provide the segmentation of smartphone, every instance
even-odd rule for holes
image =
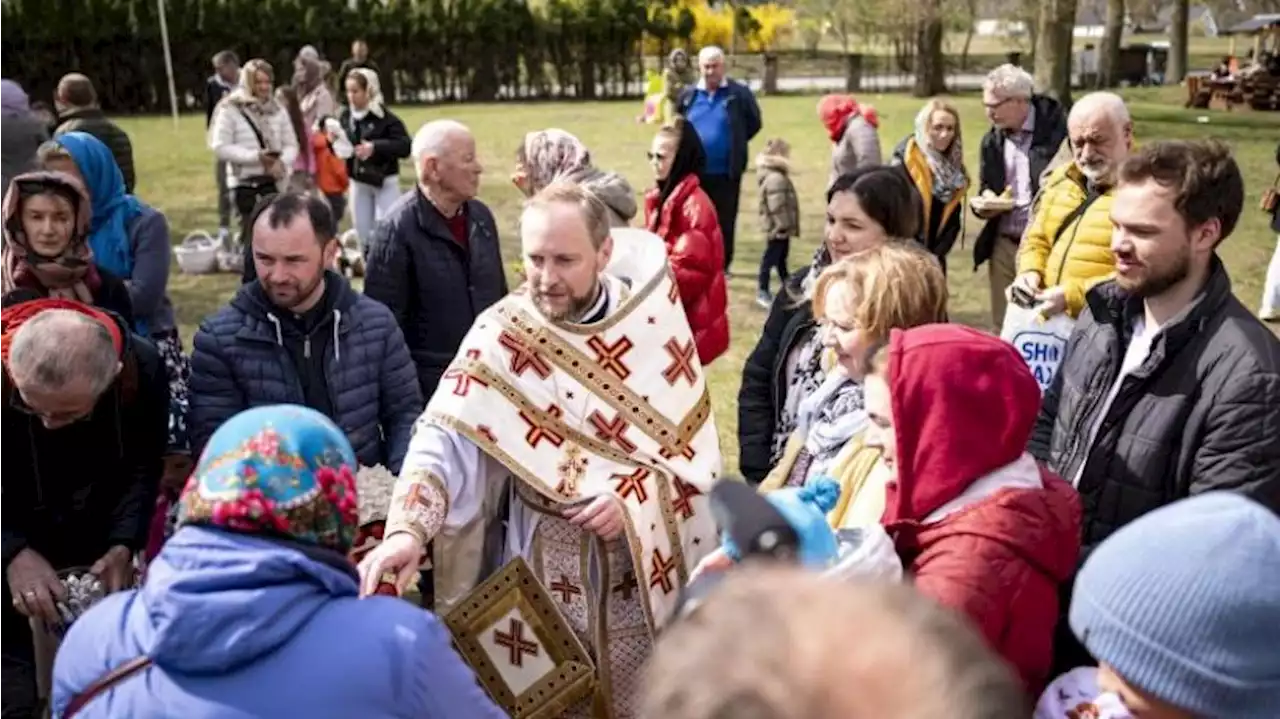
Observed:
[[[1015,305],[1024,309],[1032,309],[1037,305],[1035,295],[1019,285],[1013,285],[1010,290],[1010,299]]]
[[[268,150],[263,153],[267,157],[274,159],[279,159],[281,156],[281,152],[277,150]]]

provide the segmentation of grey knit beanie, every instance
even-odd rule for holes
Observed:
[[[1070,628],[1094,657],[1112,667],[1129,685],[1195,715],[1223,719],[1275,719],[1280,716],[1280,518],[1261,505],[1235,493],[1213,492],[1182,500],[1145,515],[1114,533],[1093,552],[1078,575],[1069,612]]]

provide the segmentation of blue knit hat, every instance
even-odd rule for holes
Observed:
[[[1280,519],[1264,507],[1236,493],[1212,492],[1174,503],[1146,515],[1117,531],[1093,552],[1078,575],[1069,614],[1070,627],[1091,654],[1135,688],[1192,714],[1219,719],[1274,719],[1280,716]]]

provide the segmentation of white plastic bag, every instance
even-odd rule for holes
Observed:
[[[1000,337],[1014,346],[1032,371],[1043,392],[1048,388],[1062,361],[1075,321],[1065,314],[1058,314],[1046,320],[1042,318],[1036,309],[1029,309],[1010,303],[1007,309]]]
[[[881,525],[877,524],[868,527],[841,529],[836,532],[840,552],[834,564],[824,571],[825,576],[835,579],[849,579],[876,580],[895,583],[903,580],[903,568],[893,543]]]

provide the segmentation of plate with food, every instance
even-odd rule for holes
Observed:
[[[985,190],[979,195],[971,199],[970,204],[975,211],[982,213],[990,212],[997,213],[1008,212],[1014,208],[1014,199],[1011,187],[1006,187],[1003,193],[998,195],[989,189]]]

